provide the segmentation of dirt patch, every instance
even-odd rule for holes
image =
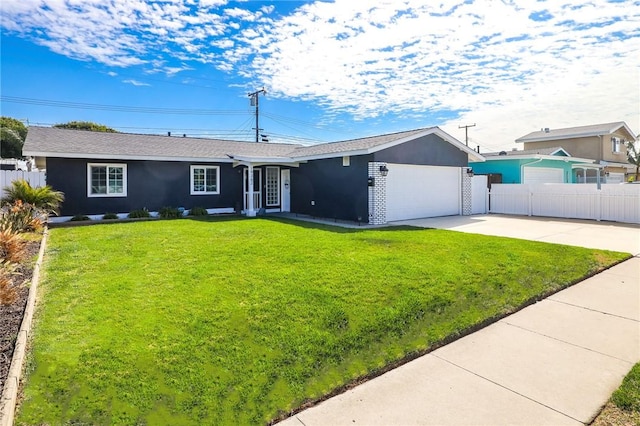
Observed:
[[[0,305],[0,394],[2,393],[9,370],[16,340],[22,321],[28,297],[30,285],[33,273],[33,269],[40,245],[40,241],[29,241],[26,248],[28,261],[20,265],[17,270],[18,274],[12,277],[12,285],[16,286],[17,290],[17,299],[13,304],[7,305]]]
[[[640,425],[640,412],[634,412],[622,410],[611,402],[608,402],[606,406],[591,424],[591,426],[635,426]]]

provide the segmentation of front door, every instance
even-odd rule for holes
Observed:
[[[261,202],[262,198],[262,180],[261,169],[253,168],[253,205],[255,211],[259,210],[262,206]],[[244,203],[243,209],[246,211],[248,207],[248,192],[249,188],[247,176],[248,176],[248,169],[245,167],[243,177],[244,175],[243,181],[244,195],[243,199]]]
[[[281,212],[290,212],[290,169],[281,170],[281,183],[282,187],[281,192],[282,196],[281,207]]]

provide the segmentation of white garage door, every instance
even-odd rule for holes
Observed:
[[[524,179],[523,183],[529,184],[542,183],[564,183],[564,173],[563,169],[554,168],[536,167],[528,167],[524,166]]]
[[[427,217],[433,217],[459,214],[461,168],[457,167],[423,166],[398,164],[387,164],[389,171],[387,178],[386,198],[387,202],[386,213],[387,221],[393,221]]]

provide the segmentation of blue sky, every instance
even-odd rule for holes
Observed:
[[[3,0],[0,6],[2,33],[1,58],[1,114],[43,125],[76,120],[96,121],[126,132],[183,134],[252,141],[255,124],[247,93],[265,87],[268,94],[260,99],[260,126],[271,141],[308,143],[339,140],[436,125],[464,141],[464,124],[477,124],[469,130],[470,146],[480,145],[483,152],[515,147],[514,139],[544,127],[557,128],[624,120],[637,133],[640,129],[640,0],[615,1],[523,0],[514,1],[426,0],[327,1],[127,0]]]

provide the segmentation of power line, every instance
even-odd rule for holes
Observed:
[[[73,102],[26,98],[9,96],[0,96],[0,101],[11,103],[15,103],[31,105],[46,106],[65,108],[92,110],[154,114],[185,115],[243,115],[248,112],[245,110],[219,110],[197,109],[173,108],[143,107],[86,103]]]

